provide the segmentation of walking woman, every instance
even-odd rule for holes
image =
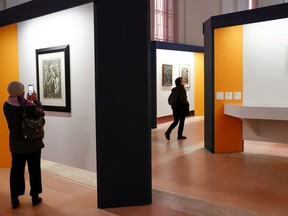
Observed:
[[[182,77],[178,77],[175,81],[176,88],[175,86],[171,91],[177,95],[177,100],[175,100],[175,103],[171,105],[171,107],[173,111],[173,116],[174,120],[165,133],[166,140],[170,140],[170,135],[173,129],[177,126],[179,121],[178,132],[177,140],[178,139],[179,140],[188,138],[185,136],[183,136],[184,125],[185,121],[185,117],[189,115],[189,103],[187,100],[187,95],[186,91],[184,87],[185,83],[185,81]]]

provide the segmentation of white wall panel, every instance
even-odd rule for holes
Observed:
[[[236,7],[236,0],[221,0],[221,14],[231,13],[235,11]]]
[[[249,8],[249,0],[237,0],[237,7],[236,11],[241,11],[250,9]]]
[[[65,164],[92,171],[96,170],[95,106],[95,76],[94,53],[94,25],[93,4],[89,4],[27,21],[18,24],[19,56],[19,63],[20,79],[26,86],[30,83],[36,84],[36,59],[35,50],[42,48],[51,47],[68,44],[70,45],[70,65],[71,87],[71,113],[46,112],[45,141],[46,146],[43,150],[43,158],[52,161]]]
[[[263,7],[279,4],[284,3],[284,1],[282,0],[258,0],[258,7]]]
[[[32,0],[6,0],[6,4],[7,8],[13,7],[17,5],[25,3],[30,1]]]
[[[157,54],[157,117],[172,115],[172,111],[170,106],[167,101],[172,89],[175,85],[174,81],[179,75],[179,64],[190,64],[190,87],[186,88],[188,100],[190,104],[190,110],[194,110],[194,92],[195,94],[194,88],[195,66],[194,52],[189,52],[177,51],[157,49],[156,56]],[[173,66],[173,72],[172,76],[173,84],[172,86],[162,86],[162,64],[169,64]]]
[[[4,8],[6,7],[5,4],[3,3],[4,2],[0,0],[0,10],[6,9]]]
[[[243,45],[243,86],[243,105],[276,106],[288,106],[288,66],[287,62],[288,56],[288,19],[281,19],[272,21],[250,24],[244,26]]]
[[[178,16],[177,14],[178,19],[175,24],[175,28],[179,31],[175,33],[178,34],[178,43],[195,45],[202,46],[204,45],[203,27],[203,23],[207,20],[212,16],[221,14],[221,0],[200,0],[202,1],[196,0],[180,0],[176,1],[177,5],[175,6],[179,9],[177,10]],[[178,28],[179,25],[179,30]]]

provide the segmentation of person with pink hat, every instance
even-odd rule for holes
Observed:
[[[45,115],[41,102],[38,99],[36,92],[27,95],[27,99],[24,98],[25,91],[24,90],[24,85],[18,81],[13,81],[8,84],[7,90],[10,95],[5,103],[4,102],[3,108],[9,130],[9,145],[12,158],[12,163],[10,173],[10,192],[12,208],[15,209],[20,206],[19,196],[24,195],[25,191],[25,166],[27,162],[30,182],[30,195],[32,198],[32,205],[35,206],[42,202],[42,198],[38,195],[42,192],[41,167],[40,165],[41,157],[41,151],[44,147],[43,138],[29,139],[25,138],[22,133],[22,123],[24,109],[25,107],[25,115],[34,118],[44,117]]]

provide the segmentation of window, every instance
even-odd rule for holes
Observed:
[[[153,5],[151,14],[154,14],[154,17],[152,17],[153,20],[151,29],[152,33],[152,39],[160,41],[173,42],[174,42],[174,0],[153,0],[153,2],[151,2]]]

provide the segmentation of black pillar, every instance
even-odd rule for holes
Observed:
[[[100,0],[95,2],[96,72],[96,134],[97,156],[97,176],[98,208],[150,204],[152,201],[151,166],[151,110],[150,59],[150,46],[149,1],[145,0],[128,0],[124,1],[112,0]]]
[[[157,128],[157,66],[156,43],[157,43],[156,41],[152,41],[151,44],[151,84],[151,128]]]
[[[204,144],[205,148],[209,150],[210,152],[214,153],[214,32],[211,26],[211,20],[209,20],[204,23],[204,45],[205,49],[204,56],[204,69],[205,67],[204,75],[205,79],[204,80],[205,91],[204,96],[204,100],[205,108],[204,113],[205,117],[204,122]]]

